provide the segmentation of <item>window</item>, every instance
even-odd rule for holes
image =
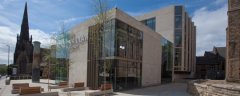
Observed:
[[[175,15],[182,15],[182,11],[183,7],[181,6],[175,6]]]
[[[105,82],[104,79],[108,83],[112,83],[113,85],[113,89],[116,90],[121,90],[127,88],[141,87],[141,78],[142,46],[143,33],[137,29],[119,20],[117,20],[113,19],[107,23],[104,30],[103,31],[99,30],[101,26],[99,24],[92,26],[89,27],[89,31],[88,36],[89,37],[88,44],[88,69],[87,76],[88,80],[87,85],[93,88],[98,88],[101,84]]]
[[[182,58],[181,54],[182,56],[181,52],[181,48],[175,48],[175,66],[177,66],[177,67],[181,66],[181,56]],[[176,70],[180,70],[180,68],[176,68]]]
[[[175,28],[182,28],[182,16],[175,16]]]
[[[182,32],[175,32],[175,47],[181,47],[182,45]]]
[[[151,29],[155,31],[156,22],[155,18],[149,18],[151,19],[143,20],[142,23],[143,23],[147,26],[151,28]]]

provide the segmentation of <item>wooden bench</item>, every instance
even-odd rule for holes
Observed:
[[[112,84],[102,84],[99,89],[100,90],[89,90],[85,92],[85,96],[95,96],[108,94],[112,94],[113,93]]]
[[[49,92],[47,93],[42,93],[32,94],[20,95],[21,96],[59,96],[58,92]]]
[[[73,87],[67,88],[63,88],[62,91],[64,92],[75,91],[79,91],[87,89],[88,88],[84,87],[84,82],[77,82],[79,83],[74,83]]]
[[[60,83],[56,86],[48,86],[48,91],[51,91],[51,89],[56,89],[68,87],[68,82],[64,82],[66,81],[62,82],[58,82]]]
[[[62,86],[67,86],[68,84],[68,82],[64,81],[63,82],[59,82],[59,84],[57,85]]]
[[[80,87],[84,87],[84,82],[77,82],[79,83],[74,83],[74,86],[72,87],[76,88]]]
[[[99,89],[103,91],[106,90],[112,89],[112,84],[102,84]]]
[[[14,83],[16,84],[12,84],[12,89],[11,93],[14,94],[18,94],[20,89],[20,88],[25,87],[29,87],[29,83]]]
[[[19,93],[21,95],[32,94],[41,93],[41,87],[21,87]]]

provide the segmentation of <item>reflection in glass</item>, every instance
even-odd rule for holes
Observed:
[[[155,18],[151,18],[146,20],[140,21],[143,23],[147,26],[151,28],[151,29],[155,31],[156,22]]]
[[[175,32],[175,47],[181,47],[182,45],[182,33],[180,32]]]
[[[182,28],[182,16],[175,16],[175,28]]]
[[[181,6],[175,6],[175,15],[182,15],[182,13],[183,7]]]
[[[105,25],[104,26],[104,31],[99,30],[101,26],[99,24],[89,27],[89,31],[88,36],[89,34],[88,49],[88,81],[89,79],[87,86],[95,88],[98,88],[101,84],[105,83],[109,83],[113,84],[113,87],[115,91],[117,90],[121,90],[131,88],[140,87],[141,85],[141,78],[142,50],[142,46],[143,36],[142,32],[131,26],[130,26],[119,20],[111,20]]]

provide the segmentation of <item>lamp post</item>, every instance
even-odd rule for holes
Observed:
[[[9,57],[10,49],[10,45],[5,45],[8,46],[8,60],[7,71],[7,75],[9,75]]]

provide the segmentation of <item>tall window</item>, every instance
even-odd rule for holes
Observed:
[[[155,18],[149,18],[151,19],[143,20],[142,23],[143,23],[147,26],[151,28],[151,29],[155,31],[156,22]]]
[[[116,90],[120,90],[128,88],[140,87],[141,85],[141,73],[142,59],[143,33],[137,29],[119,20],[113,20],[106,23],[108,24],[104,25],[105,30],[101,31],[98,29],[102,26],[98,24],[93,26],[89,26],[89,30],[88,37],[89,35],[88,46],[88,70],[87,74],[88,78],[87,86],[93,88],[97,88],[102,84],[106,82],[107,83],[112,83],[113,85],[113,89]]]
[[[175,28],[182,28],[182,16],[175,16]]]
[[[175,32],[175,47],[181,47],[182,45],[182,32]]]
[[[182,15],[182,11],[183,7],[181,6],[175,6],[175,15]]]
[[[175,23],[174,21],[175,25],[174,24],[175,28],[175,33],[174,31],[175,37],[174,35],[175,52],[174,63],[175,67],[176,65],[175,70],[181,70],[182,52],[181,48],[182,46],[182,38],[183,40],[182,35],[182,28],[183,24],[182,26],[183,21],[182,23],[183,19],[182,20],[183,16],[182,18],[183,11],[183,7],[181,6],[175,6],[175,19],[174,17]]]

